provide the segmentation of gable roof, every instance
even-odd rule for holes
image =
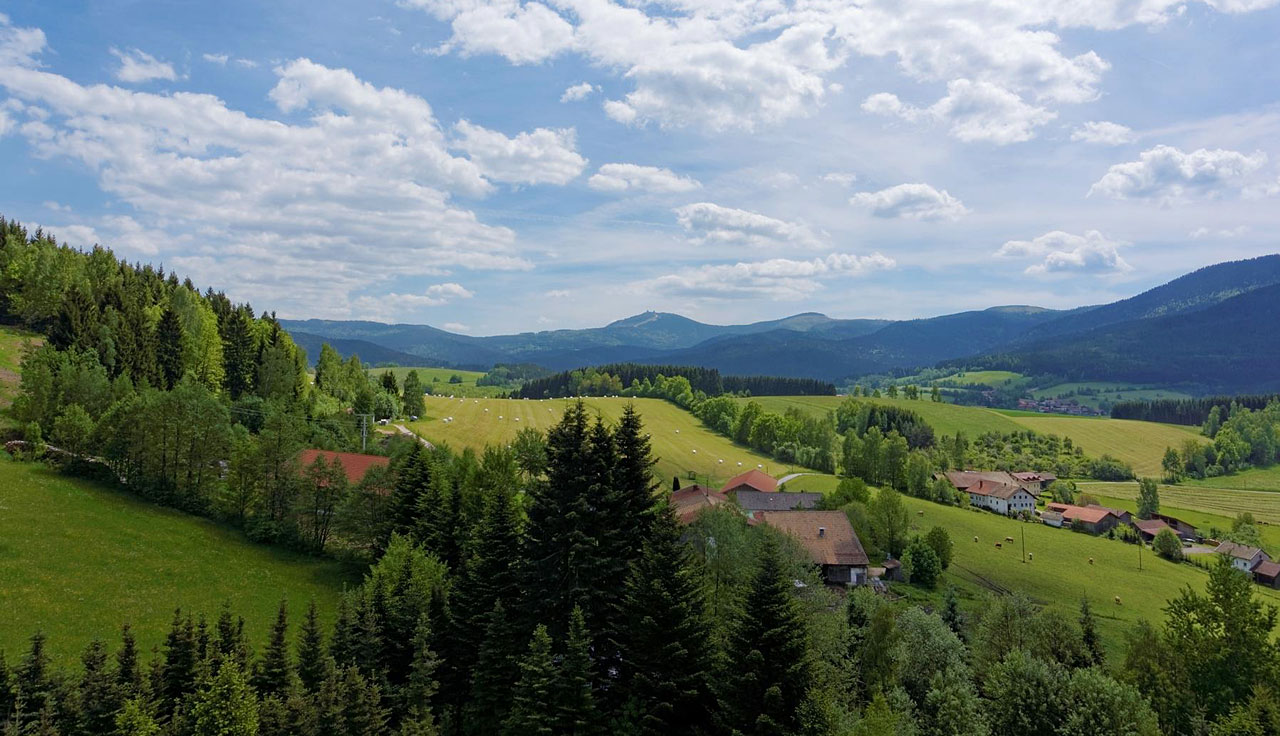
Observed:
[[[1260,563],[1253,569],[1253,573],[1257,576],[1273,579],[1280,577],[1280,562],[1272,561],[1265,561]]]
[[[775,492],[777,488],[777,480],[758,469],[751,469],[732,478],[722,487],[721,492],[725,493],[742,486],[746,486],[752,489],[763,492]]]
[[[323,457],[327,463],[331,464],[336,461],[340,464],[349,482],[353,484],[359,483],[372,467],[389,467],[390,461],[389,457],[356,453],[339,452],[315,449],[304,449],[298,454],[299,469],[304,470],[313,463],[317,457]]]
[[[1163,529],[1172,529],[1166,522],[1160,519],[1151,519],[1149,520],[1135,520],[1132,522],[1134,527],[1145,533],[1153,536],[1159,533]]]
[[[1024,482],[1052,482],[1058,480],[1055,474],[1044,472],[1014,472],[1010,474],[1017,480]]]
[[[996,481],[986,480],[981,480],[974,484],[962,490],[967,493],[998,498],[1007,501],[1020,492],[1031,493],[1019,485]]]
[[[1252,559],[1261,552],[1263,559],[1269,560],[1271,558],[1265,552],[1258,548],[1227,541],[1219,544],[1215,552],[1228,555],[1235,558],[1247,561]]]
[[[670,502],[678,521],[683,524],[690,524],[702,510],[717,505],[731,503],[726,495],[703,486],[696,484],[671,493]]]
[[[801,492],[773,492],[769,493],[751,490],[739,490],[736,494],[736,501],[741,508],[748,511],[780,511],[800,509],[812,509],[823,497],[821,493]]]
[[[1057,503],[1049,503],[1046,508],[1051,511],[1060,512],[1067,522],[1078,520],[1084,523],[1095,524],[1110,516],[1121,516],[1114,509],[1098,506],[1083,507],[1074,505]]]
[[[839,565],[866,566],[869,560],[845,513],[840,511],[764,511],[756,515],[762,522],[794,537],[805,547],[814,562],[821,565]]]

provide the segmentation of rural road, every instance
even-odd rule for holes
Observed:
[[[781,485],[801,476],[814,475],[819,475],[816,473],[801,472],[803,473],[793,473],[785,476],[778,479],[778,484]]]
[[[429,449],[434,449],[434,447],[429,441],[413,432],[403,425],[398,423],[391,425],[402,434],[416,438],[421,444]]]

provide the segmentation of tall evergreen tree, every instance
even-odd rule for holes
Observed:
[[[420,728],[434,728],[434,720],[432,716],[432,704],[438,690],[438,683],[435,678],[435,674],[440,664],[440,660],[431,648],[432,635],[429,617],[425,614],[420,617],[413,639],[413,658],[408,678],[399,691],[400,701],[398,709],[402,716],[402,721],[410,721]]]
[[[39,720],[39,716],[51,702],[54,695],[54,681],[46,645],[47,638],[41,630],[31,637],[29,651],[21,660],[14,673],[14,696],[15,704],[20,704],[21,710],[16,720],[21,733],[26,733],[23,729],[32,728]]]
[[[682,540],[683,533],[668,505],[664,503],[654,518],[651,533],[627,580],[625,606],[628,617],[623,655],[623,679],[627,713],[634,719],[634,732],[641,736],[694,735],[713,733],[715,702],[710,679],[714,668],[710,619],[707,612],[704,588],[689,547]]]
[[[761,549],[759,567],[729,641],[725,669],[720,678],[723,687],[720,697],[729,726],[748,734],[794,734],[799,726],[798,710],[807,697],[811,683],[811,669],[804,618],[792,591],[793,587],[785,575],[778,545],[767,537]]]
[[[355,604],[355,593],[348,591],[340,597],[332,638],[330,639],[329,652],[337,666],[341,668],[354,665],[358,657],[358,614]]]
[[[1094,666],[1102,666],[1105,662],[1105,655],[1102,647],[1101,638],[1097,631],[1096,621],[1087,598],[1081,599],[1079,623],[1081,630],[1083,647],[1090,664]]]
[[[254,333],[252,312],[246,306],[233,311],[222,324],[221,330],[223,345],[222,353],[224,366],[224,385],[228,394],[233,401],[244,395],[251,393],[256,372],[257,345]]]
[[[268,644],[253,673],[252,683],[259,696],[284,696],[289,690],[293,681],[293,673],[288,644],[288,624],[287,601],[282,598],[279,605],[276,619],[271,630]]]
[[[357,668],[348,668],[344,673],[341,683],[342,721],[345,726],[345,736],[382,736],[385,732],[388,718],[379,687],[364,677]]]
[[[480,649],[471,685],[471,695],[466,704],[463,721],[466,733],[472,736],[486,736],[500,732],[511,704],[511,688],[520,675],[518,653],[521,646],[520,629],[510,618],[500,599],[483,621],[485,628],[485,639]]]
[[[77,687],[80,710],[79,728],[82,734],[109,734],[113,730],[116,714],[122,705],[118,681],[109,668],[109,659],[105,644],[100,640],[94,639],[81,656],[82,672]]]
[[[301,628],[297,649],[297,668],[299,679],[304,690],[308,692],[315,692],[323,679],[326,668],[323,635],[319,622],[316,601],[311,599],[306,616]]]
[[[4,651],[0,648],[0,724],[7,722],[15,706],[16,692],[12,674]]]
[[[181,379],[184,372],[184,346],[185,340],[181,317],[172,307],[167,307],[162,314],[155,330],[156,360],[161,388],[170,389]]]
[[[421,446],[416,446],[398,470],[390,501],[389,520],[390,533],[409,535],[415,531],[421,498],[429,492],[432,473],[429,459]]]
[[[192,703],[190,717],[193,727],[192,732],[198,736],[258,736],[258,703],[239,665],[233,661],[227,660],[222,662],[195,696]]]
[[[571,615],[565,647],[556,681],[555,703],[557,712],[555,732],[567,736],[588,736],[600,732],[600,718],[594,693],[594,680],[590,638],[581,609],[575,607]]]
[[[557,734],[556,679],[556,669],[552,656],[552,643],[547,628],[540,624],[535,629],[526,653],[520,662],[520,677],[511,696],[511,707],[502,729],[503,736],[550,736]]]
[[[198,660],[196,648],[194,623],[189,615],[184,617],[179,608],[175,613],[171,627],[163,646],[163,658],[159,672],[159,682],[155,689],[161,718],[166,720],[172,716],[184,697],[195,689]]]
[[[137,698],[141,693],[143,682],[143,677],[135,638],[130,625],[126,623],[122,628],[122,645],[116,656],[116,675],[118,687],[123,698]]]

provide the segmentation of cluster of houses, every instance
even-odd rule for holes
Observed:
[[[968,495],[971,506],[988,510],[1005,515],[1034,514],[1039,496],[1057,477],[1049,473],[963,470],[935,474],[935,478],[947,480],[957,491]]]

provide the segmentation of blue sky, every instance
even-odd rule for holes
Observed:
[[[916,317],[1003,304],[1069,307],[1123,298],[1204,264],[1280,251],[1280,0],[1058,0],[1032,3],[1016,0],[676,0],[648,3],[601,0],[438,0],[161,2],[4,0],[0,10],[0,212],[84,246],[98,241],[130,259],[157,262],[282,316],[415,322],[476,334],[597,325],[650,308],[715,322],[742,322],[813,310],[839,317]]]

